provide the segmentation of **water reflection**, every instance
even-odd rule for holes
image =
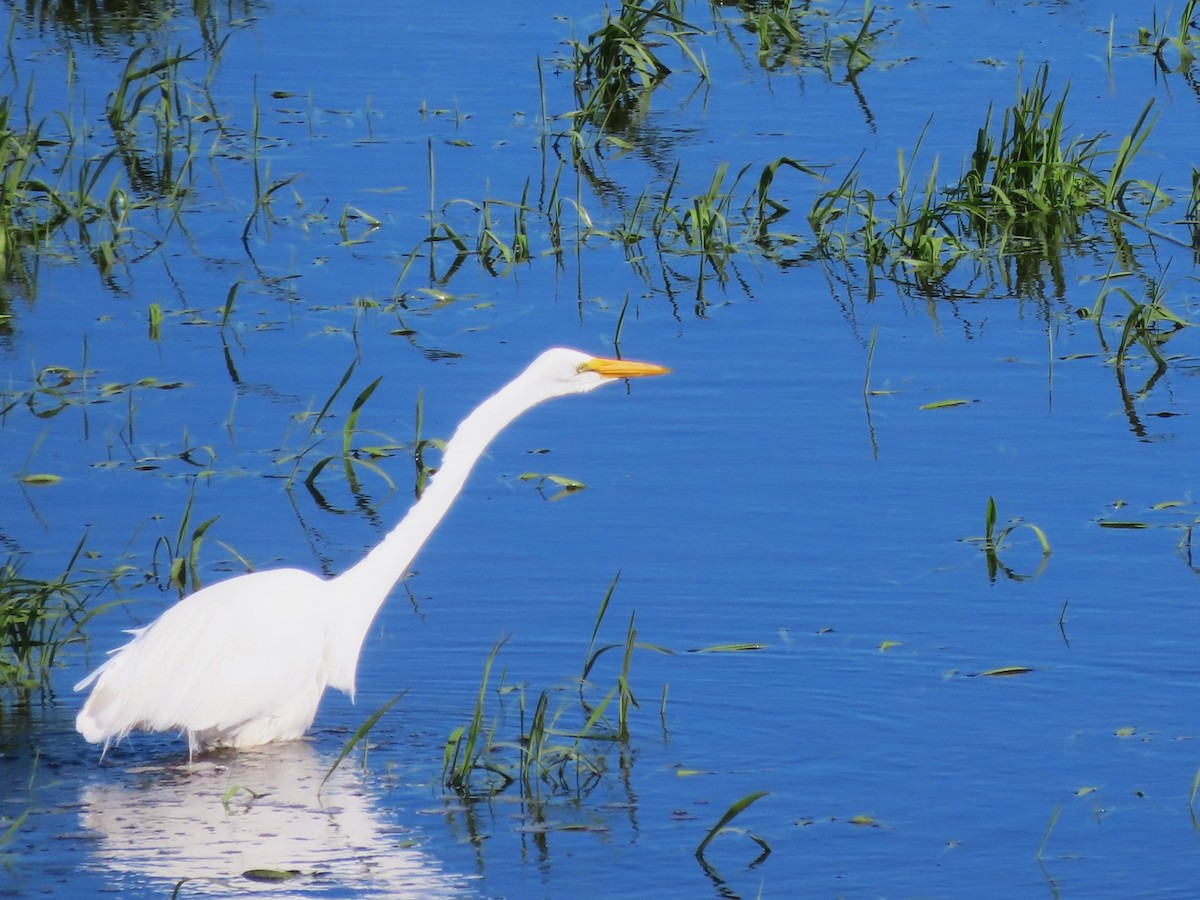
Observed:
[[[442,873],[437,861],[413,845],[414,835],[380,816],[373,797],[351,768],[340,769],[320,787],[331,760],[322,759],[307,742],[292,742],[249,751],[209,755],[193,763],[126,769],[116,780],[89,785],[81,793],[81,827],[97,836],[86,865],[118,887],[126,876],[134,876],[140,885],[147,876],[171,884],[187,879],[186,894],[270,893],[277,896],[301,892],[352,891],[355,896],[458,896],[468,891],[466,879]],[[286,881],[269,881],[270,873],[295,873]]]

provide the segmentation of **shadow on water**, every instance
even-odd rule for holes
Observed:
[[[9,870],[17,893],[37,894],[65,884],[136,895],[177,896],[248,894],[299,895],[350,892],[355,896],[460,896],[471,892],[468,878],[443,873],[438,861],[420,848],[421,837],[381,813],[377,795],[349,765],[339,768],[322,784],[333,758],[307,741],[273,745],[252,751],[210,753],[189,762],[164,742],[161,754],[141,740],[136,753],[116,747],[102,763],[95,747],[81,745],[65,715],[50,713],[56,721],[40,723],[37,741],[21,723],[5,723],[0,736],[0,754],[5,786],[0,793],[0,811],[8,822],[30,812],[0,852],[0,864]],[[54,752],[69,747],[69,756]]]

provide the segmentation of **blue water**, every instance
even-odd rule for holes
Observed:
[[[159,249],[102,279],[67,250],[38,270],[36,297],[14,298],[2,353],[5,391],[16,396],[49,364],[88,372],[65,412],[41,420],[19,403],[2,419],[4,472],[61,474],[52,488],[2,480],[4,545],[27,554],[25,575],[55,576],[86,532],[89,570],[133,569],[97,601],[128,600],[87,624],[88,643],[65,650],[51,700],[0,720],[1,813],[29,816],[1,848],[0,891],[163,895],[187,877],[184,894],[586,896],[1005,896],[1189,895],[1200,876],[1189,797],[1200,762],[1194,713],[1197,572],[1184,529],[1194,522],[1197,338],[1190,327],[1168,341],[1163,374],[1140,348],[1115,367],[1124,301],[1113,295],[1100,328],[1074,312],[1093,305],[1111,268],[1135,297],[1161,279],[1172,312],[1196,320],[1196,260],[1191,250],[1127,224],[1120,256],[1102,219],[1089,220],[1087,240],[1022,295],[982,280],[967,298],[934,300],[880,277],[875,298],[834,264],[775,265],[743,246],[697,301],[697,258],[642,249],[638,263],[599,236],[555,259],[535,218],[533,259],[498,277],[438,246],[434,284],[425,258],[400,273],[428,229],[430,148],[438,208],[473,240],[481,200],[549,196],[560,162],[545,137],[534,59],[541,58],[551,115],[571,106],[564,41],[601,25],[598,6],[340,10],[307,3],[219,24],[229,36],[209,88],[230,129],[201,141],[195,199]],[[953,180],[990,103],[998,114],[1043,61],[1058,92],[1068,83],[1071,133],[1124,135],[1152,96],[1159,116],[1134,171],[1177,200],[1153,228],[1184,243],[1197,100],[1186,74],[1164,72],[1132,45],[1153,4],[952,4],[877,9],[874,61],[856,80],[795,64],[764,72],[734,8],[686,4],[712,77],[707,87],[678,58],[626,154],[612,147],[589,159],[603,191],[583,183],[578,198],[600,229],[612,227],[645,187],[661,191],[679,162],[678,197],[704,191],[722,161],[747,194],[763,164],[784,154],[841,176],[862,152],[862,178],[883,196],[929,122],[915,170]],[[191,495],[190,529],[217,515],[199,552],[202,579],[279,563],[341,572],[402,515],[412,497],[414,408],[423,394],[424,436],[448,437],[462,415],[548,345],[610,353],[620,318],[620,351],[671,366],[673,375],[537,408],[498,440],[378,621],[362,651],[357,705],[331,693],[306,744],[185,764],[181,741],[134,735],[105,759],[74,733],[72,685],[133,627],[169,605],[160,536],[174,540]],[[605,770],[592,792],[530,807],[512,790],[468,806],[440,787],[444,740],[471,715],[488,649],[504,635],[491,683],[551,693],[568,729],[582,725],[572,679],[579,677],[602,596],[620,571],[599,641],[622,643],[632,614],[639,640],[674,652],[636,651],[629,676],[637,700],[627,744],[593,747]],[[320,409],[353,361],[357,367],[304,467],[337,450],[352,399],[381,374],[355,442],[396,448],[379,464],[396,486],[361,468],[358,496],[332,465],[318,483],[325,501],[283,485]],[[36,30],[20,20],[15,31],[20,66],[40,65],[35,94],[53,109],[67,42],[87,91],[80,119],[96,124],[126,47]],[[296,175],[241,243],[255,181],[247,148],[257,91],[265,181]],[[993,580],[978,545],[990,496],[1000,518],[1037,524],[1054,550],[1046,563],[1030,528],[1012,531]],[[409,692],[375,727],[364,772],[357,751],[317,797],[315,785],[365,716],[402,690]],[[769,844],[770,856],[744,832],[719,835],[701,868],[692,851],[733,801],[768,791],[732,824]],[[794,206],[784,228],[805,236],[816,181],[785,172],[778,190]],[[574,477],[588,488],[555,501],[518,476],[529,471]],[[382,223],[346,247],[336,224],[348,205]],[[200,46],[195,24],[182,12],[156,41]],[[278,886],[241,877],[248,868],[299,869],[303,876]],[[600,697],[616,682],[616,650],[592,673]],[[499,738],[515,736],[517,693],[507,691]],[[157,302],[166,315],[158,340],[148,336],[147,308]],[[237,785],[267,796],[246,805],[220,798]],[[150,377],[179,388],[103,391]],[[576,176],[564,164],[559,192],[576,198]],[[227,327],[221,310],[232,283],[241,282]],[[1141,531],[1099,527],[1111,520],[1145,522]],[[1033,670],[1004,678],[981,674],[1010,665]],[[692,653],[736,642],[761,650]],[[190,446],[208,473],[178,458]]]

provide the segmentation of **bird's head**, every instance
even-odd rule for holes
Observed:
[[[595,356],[568,348],[553,348],[539,355],[518,379],[536,387],[547,398],[576,393],[583,393],[619,379],[665,374],[669,373],[671,369],[655,364]]]

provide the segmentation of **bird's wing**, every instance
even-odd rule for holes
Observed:
[[[325,623],[321,613],[324,581],[302,570],[281,569],[248,574],[206,587],[176,604],[119,650],[77,688],[95,684],[79,720],[82,732],[88,719],[96,739],[118,738],[133,728],[219,732],[290,709],[298,694],[319,696],[324,687]]]

